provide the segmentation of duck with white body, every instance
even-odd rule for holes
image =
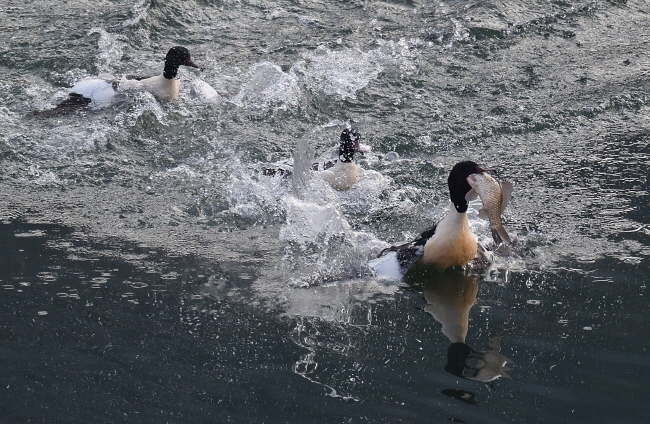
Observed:
[[[322,156],[315,162],[311,163],[311,158],[309,158],[309,171],[316,171],[315,175],[319,176],[328,183],[336,190],[343,191],[350,189],[358,182],[362,169],[355,161],[355,155],[359,153],[363,154],[371,151],[370,146],[360,143],[361,137],[360,133],[355,130],[346,128],[341,132],[339,145],[334,148],[330,151]],[[294,159],[289,159],[276,162],[272,164],[263,166],[262,173],[267,176],[284,176],[282,177],[294,176]]]
[[[378,276],[384,276],[388,278],[398,278],[415,263],[443,268],[466,265],[478,257],[479,249],[477,239],[470,229],[467,213],[468,207],[468,195],[472,189],[468,181],[469,176],[483,174],[486,170],[471,161],[465,161],[456,164],[452,169],[447,179],[451,203],[450,209],[443,219],[435,226],[423,232],[413,241],[384,249],[377,258],[368,263]]]
[[[131,76],[121,80],[116,80],[110,76],[103,78],[86,79],[78,82],[72,87],[68,98],[52,109],[35,113],[41,116],[58,115],[75,112],[87,106],[103,107],[110,103],[119,90],[142,89],[151,93],[160,100],[167,101],[177,98],[180,92],[180,81],[177,77],[179,66],[200,67],[192,61],[188,48],[177,46],[170,49],[166,55],[163,73],[154,77],[146,78]]]
[[[361,136],[356,130],[346,129],[341,133],[338,151],[338,156],[331,166],[320,172],[320,176],[331,185],[334,189],[342,191],[350,189],[358,180],[360,172],[360,166],[355,162],[354,157],[356,153],[363,153],[360,142]]]

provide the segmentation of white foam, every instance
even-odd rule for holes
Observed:
[[[264,62],[257,64],[248,71],[244,79],[245,80],[238,94],[231,99],[231,102],[240,107],[285,109],[297,105],[301,95],[298,83],[295,77],[282,71],[280,67],[270,62]]]
[[[381,257],[370,260],[368,264],[378,278],[386,280],[400,280],[404,274],[404,272],[397,259],[397,252],[389,252]]]
[[[99,27],[93,27],[88,32],[88,36],[97,33],[100,35],[98,42],[99,54],[97,60],[97,66],[99,73],[106,72],[110,69],[110,65],[114,62],[118,62],[123,56],[123,47],[127,44],[119,40],[123,38],[122,35],[110,33]]]

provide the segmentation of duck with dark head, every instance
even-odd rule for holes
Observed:
[[[311,163],[312,156],[309,159],[310,166],[304,170],[316,171],[316,175],[318,175],[335,189],[340,191],[349,190],[358,180],[362,168],[355,161],[356,154],[361,154],[372,151],[369,145],[360,144],[361,136],[357,130],[347,128],[342,131],[338,146],[322,156],[315,162]],[[289,159],[276,162],[270,165],[264,165],[262,169],[263,175],[270,176],[281,176],[285,177],[292,176],[294,172],[294,159]]]
[[[180,81],[177,77],[179,66],[185,66],[199,68],[192,60],[188,49],[180,46],[174,46],[166,54],[163,73],[149,78],[130,75],[121,80],[117,80],[113,77],[86,79],[78,82],[71,89],[68,98],[52,109],[33,113],[34,116],[54,116],[77,112],[91,106],[104,106],[109,104],[120,89],[140,89],[148,91],[161,100],[172,100],[179,96],[180,88]]]
[[[355,161],[355,154],[362,153],[360,145],[361,136],[359,132],[355,130],[346,128],[342,132],[340,138],[340,143],[338,149],[338,158],[329,165],[325,165],[326,169],[320,173],[321,177],[331,185],[335,190],[348,190],[358,181],[360,168]]]
[[[378,259],[371,261],[370,265],[379,275],[388,274],[402,274],[415,263],[443,268],[466,265],[476,258],[479,248],[476,237],[470,229],[467,213],[468,207],[467,195],[472,189],[467,178],[474,174],[480,174],[487,171],[472,161],[462,161],[453,166],[447,180],[451,204],[450,209],[440,222],[422,233],[413,241],[384,249],[379,255]],[[392,262],[390,258],[397,259],[397,270]]]

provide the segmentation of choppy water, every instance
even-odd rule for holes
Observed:
[[[0,121],[0,303],[0,417],[2,422],[467,422],[646,423],[650,418],[644,389],[650,376],[647,283],[650,267],[649,158],[650,8],[644,1],[404,1],[312,2],[200,1],[76,2],[7,0],[0,18]],[[506,227],[523,245],[521,258],[496,261],[489,269],[475,274],[418,272],[399,282],[376,280],[366,262],[387,244],[411,238],[442,216],[447,206],[446,175],[455,162],[467,159],[497,170],[496,176],[515,182],[515,194],[505,214]],[[173,45],[185,45],[203,70],[180,68],[184,91],[178,100],[163,104],[145,92],[125,91],[109,106],[80,114],[34,120],[28,113],[53,107],[77,80],[105,73],[116,75],[160,73],[165,52]],[[294,180],[261,175],[263,164],[294,157],[299,164],[335,145],[342,128],[354,125],[374,151],[359,160],[365,171],[356,188],[339,194],[310,173],[298,172]],[[445,372],[458,337],[476,351],[489,351],[498,334],[508,376],[484,383]],[[489,241],[489,231],[472,206],[471,225],[482,241]],[[224,96],[204,99],[197,91],[206,82]],[[444,321],[469,316],[465,326]]]

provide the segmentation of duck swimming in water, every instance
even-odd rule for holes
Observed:
[[[317,171],[317,175],[319,175],[335,189],[341,191],[350,189],[358,180],[361,168],[354,160],[357,153],[366,153],[371,151],[370,146],[360,143],[361,137],[360,133],[355,130],[346,128],[341,132],[339,145],[324,155],[316,162],[311,164],[311,171]],[[272,176],[280,175],[287,177],[293,175],[293,159],[289,159],[274,163],[271,167],[265,166],[262,171],[263,175]]]
[[[446,215],[438,224],[423,232],[413,241],[384,249],[375,260],[371,261],[370,265],[381,275],[384,271],[383,267],[389,266],[386,261],[381,259],[390,254],[395,255],[400,269],[400,273],[404,272],[415,263],[443,268],[466,265],[476,258],[479,249],[476,236],[471,232],[467,215],[468,203],[468,194],[472,189],[467,178],[474,174],[480,174],[487,171],[471,161],[465,161],[456,164],[452,169],[448,177],[448,186],[452,205]]]
[[[338,149],[338,157],[333,161],[329,161],[323,165],[324,170],[320,173],[321,177],[331,185],[334,189],[342,191],[351,188],[358,180],[360,168],[354,161],[354,157],[356,153],[362,153],[360,142],[361,136],[356,130],[344,129],[340,137],[340,143]]]
[[[75,112],[81,109],[92,105],[97,106],[104,106],[110,103],[120,88],[127,89],[142,89],[148,91],[161,100],[172,100],[179,96],[180,88],[180,80],[176,77],[180,66],[199,68],[191,59],[188,48],[176,46],[170,49],[166,55],[164,69],[161,75],[148,78],[133,76],[127,76],[125,80],[120,81],[98,78],[81,80],[72,87],[68,98],[52,109],[34,113],[39,116],[60,115]]]

